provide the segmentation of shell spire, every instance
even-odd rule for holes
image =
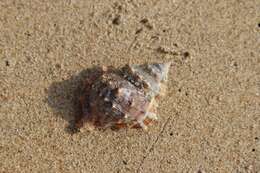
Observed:
[[[171,64],[171,62],[167,62],[169,63],[157,63],[141,65],[131,65],[129,66],[131,73],[139,78],[140,78],[140,80],[144,82],[144,83],[148,88],[150,97],[154,97],[160,94],[160,92],[162,92],[163,85],[162,84],[166,82],[168,78],[168,75]]]

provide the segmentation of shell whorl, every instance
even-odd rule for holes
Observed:
[[[147,96],[151,98],[152,98],[158,95],[161,91],[161,84],[167,81],[169,69],[171,64],[170,62],[166,63],[159,63],[140,65],[129,65],[128,67],[129,75],[135,76],[136,78],[134,79],[141,81],[146,87],[148,91],[147,92]]]

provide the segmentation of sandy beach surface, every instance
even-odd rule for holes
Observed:
[[[260,172],[260,30],[260,0],[214,0],[208,1],[180,0],[57,0],[0,0],[0,173],[40,172],[87,173],[163,173],[184,172],[199,173],[218,172],[251,173]],[[111,65],[120,67],[127,63],[168,62],[173,63],[169,76],[167,95],[161,99],[158,112],[159,121],[146,131],[130,129],[98,131],[88,132],[83,128],[81,132],[71,135],[68,127],[77,112],[78,100],[78,91],[86,75],[86,71],[94,66]]]

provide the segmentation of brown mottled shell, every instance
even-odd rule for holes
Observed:
[[[147,129],[147,125],[157,119],[155,98],[162,92],[162,85],[167,79],[170,63],[160,64],[154,63],[156,64],[136,65],[128,65],[118,70],[116,70],[111,67],[104,67],[102,72],[95,75],[91,78],[87,79],[83,95],[80,100],[81,100],[82,115],[76,121],[76,127],[80,128],[86,123],[92,129],[96,127],[103,128],[112,127],[116,128],[129,127],[142,127],[143,129]]]

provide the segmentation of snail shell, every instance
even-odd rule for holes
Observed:
[[[92,129],[96,127],[101,128],[113,127],[118,128],[129,127],[135,128],[140,127],[147,130],[147,125],[158,119],[156,112],[157,105],[156,100],[160,94],[161,94],[167,80],[167,76],[170,67],[170,63],[153,63],[155,64],[133,65],[127,65],[118,70],[111,67],[103,67],[103,70],[99,73],[94,75],[86,80],[84,92],[80,100],[81,104],[82,114],[76,121],[76,127],[81,128],[84,124],[88,124],[88,128]]]

